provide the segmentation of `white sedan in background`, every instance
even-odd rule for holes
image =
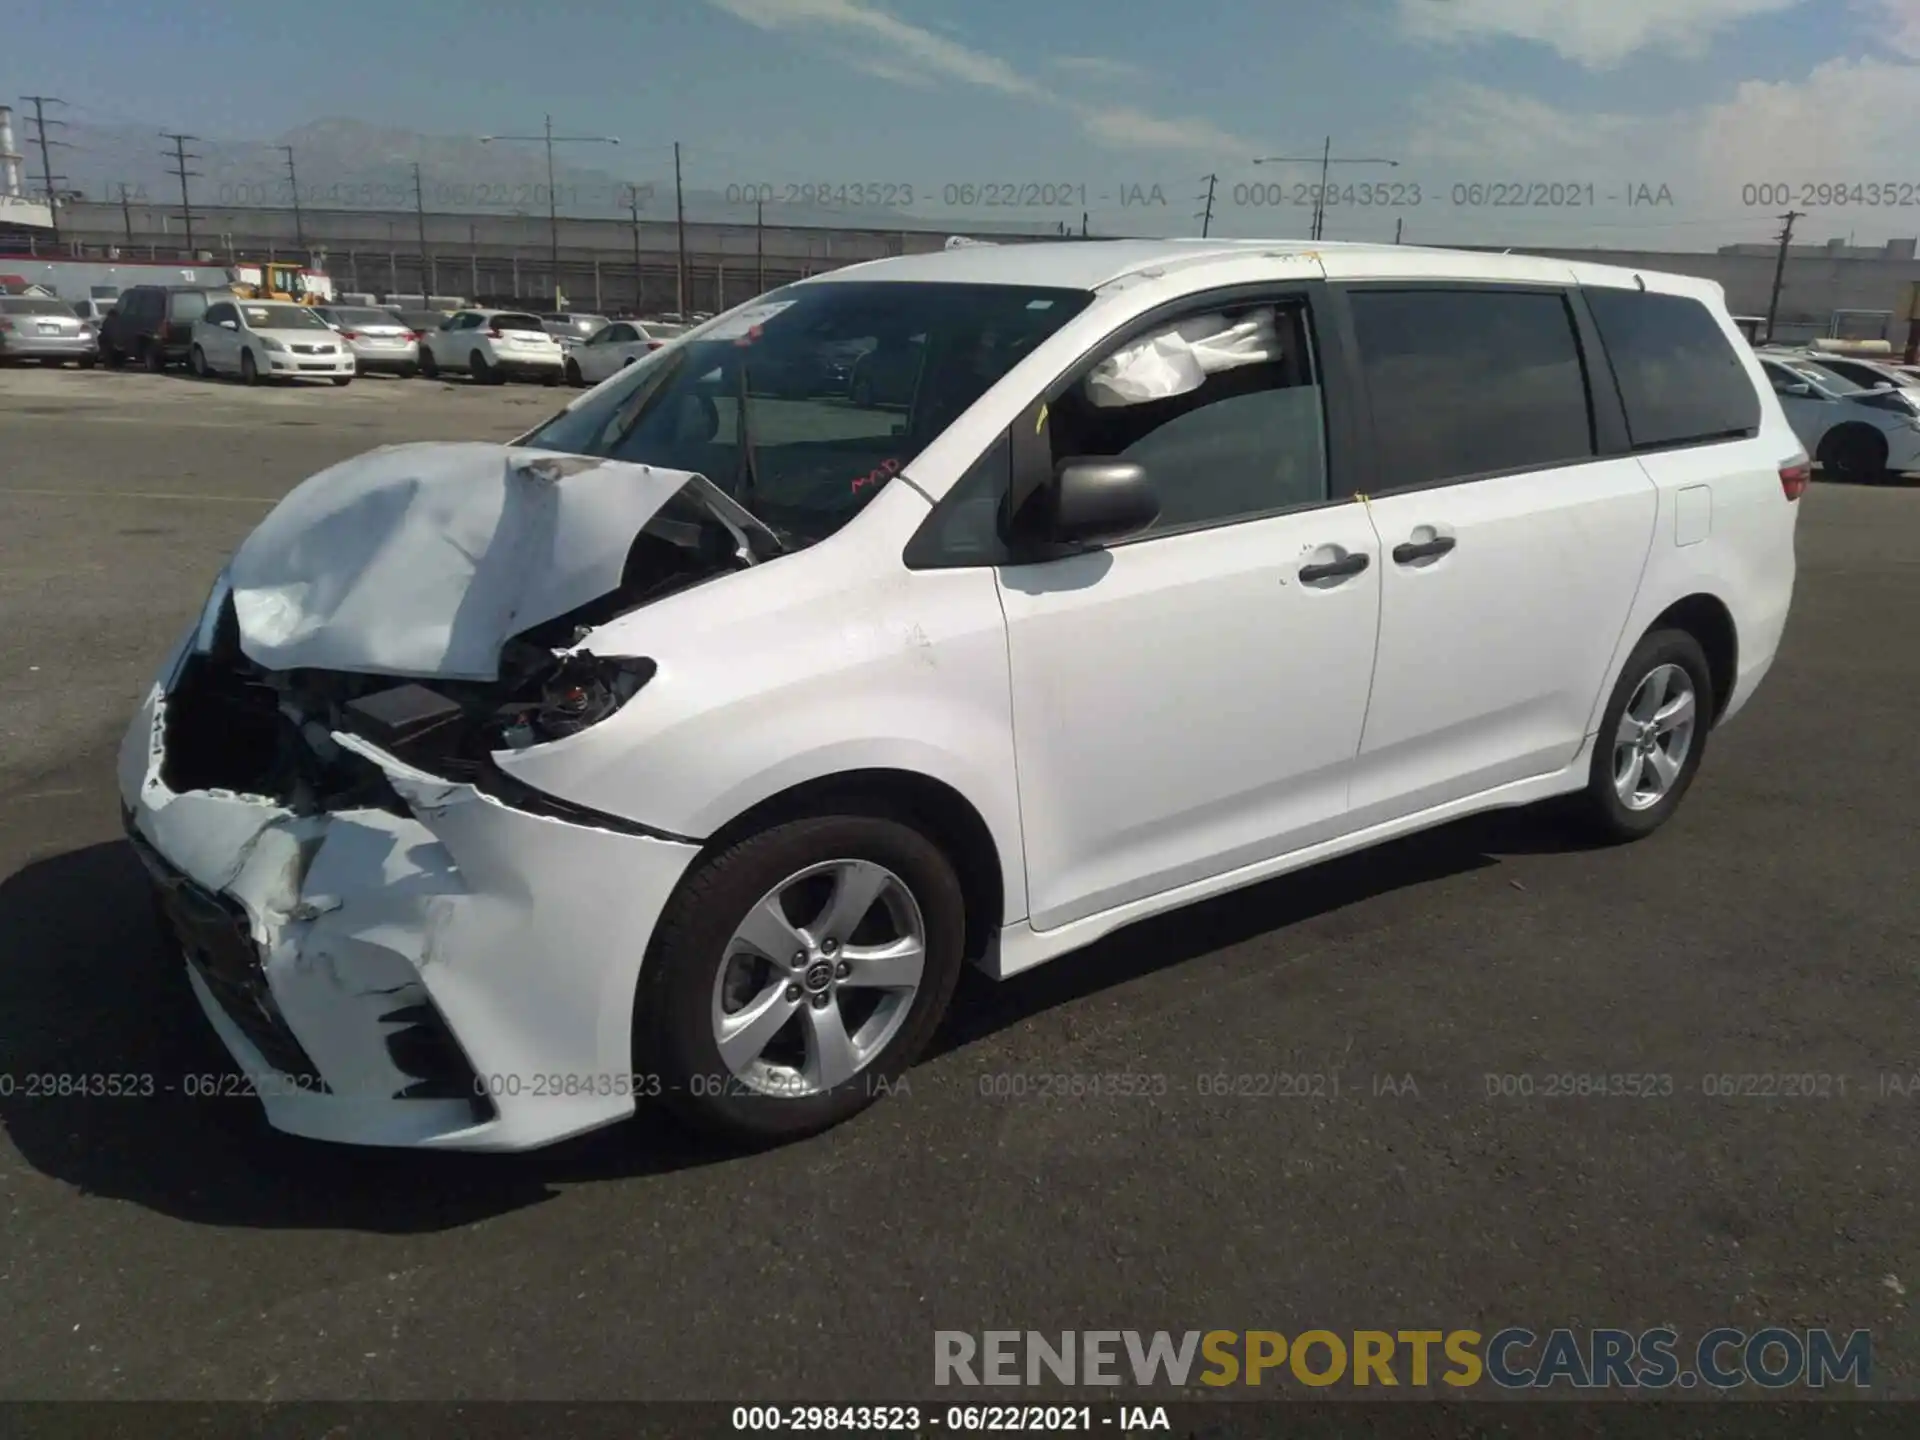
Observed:
[[[1866,390],[1819,362],[1788,353],[1760,352],[1759,360],[1797,436],[1827,474],[1856,483],[1872,483],[1891,476],[1920,470],[1920,406],[1907,391],[1895,388]]]
[[[616,321],[608,324],[584,341],[569,347],[565,362],[565,372],[568,382],[577,387],[598,384],[683,333],[688,328],[684,325],[661,322]]]
[[[378,370],[408,379],[418,371],[417,333],[389,311],[372,307],[315,306],[317,314],[337,332],[355,358],[359,374]]]
[[[422,333],[419,338],[419,372],[430,379],[444,372],[464,372],[477,383],[500,383],[509,378],[538,378],[548,386],[560,382],[565,352],[538,316],[524,312],[489,310],[460,310],[449,316],[440,329]]]
[[[246,384],[256,384],[262,379],[329,378],[335,386],[348,386],[357,371],[356,359],[347,343],[310,308],[292,303],[231,300],[212,303],[193,325],[188,364],[195,376],[236,375]]]

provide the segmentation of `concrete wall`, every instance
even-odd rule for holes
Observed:
[[[532,301],[553,292],[549,220],[543,215],[428,214],[425,218],[428,264],[421,264],[420,218],[411,213],[332,209],[304,211],[300,227],[338,285],[354,290],[422,292]],[[689,224],[686,309],[716,310],[815,271],[886,256],[939,249],[946,231]],[[560,280],[574,308],[663,310],[677,308],[677,228],[670,222],[561,218]],[[1920,281],[1920,263],[1895,245],[1879,250],[1796,246],[1789,256],[1780,309],[1783,332],[1823,334],[1833,310],[1906,311],[1911,286]],[[1705,253],[1549,248],[1538,253],[1702,276],[1723,284],[1735,313],[1766,314],[1775,258],[1769,248],[1728,252]],[[79,202],[62,211],[64,233],[94,254],[115,244],[129,254],[173,258],[186,243],[179,211],[161,206]],[[224,262],[231,251],[250,258],[295,254],[296,221],[290,209],[224,207],[195,212],[195,247]],[[1904,345],[1904,322],[1888,337]],[[998,235],[1003,242],[1047,237]],[[638,291],[634,255],[636,230],[639,244]]]

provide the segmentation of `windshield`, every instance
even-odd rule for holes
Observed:
[[[1838,373],[1823,366],[1809,362],[1802,362],[1792,367],[1803,377],[1836,394],[1850,394],[1866,389]]]
[[[326,323],[306,307],[283,303],[262,305],[247,304],[241,307],[249,328],[256,330],[327,329]]]
[[[1090,302],[1089,292],[1038,288],[874,281],[805,284],[774,292],[634,366],[626,378],[549,422],[525,442],[530,446],[692,471],[706,477],[795,544],[813,543],[835,532],[1018,361]]]
[[[68,305],[56,299],[25,297],[0,300],[0,308],[4,313],[34,315],[60,316],[72,319],[73,312]]]

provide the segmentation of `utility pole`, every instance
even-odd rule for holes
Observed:
[[[1403,217],[1396,217],[1396,226],[1394,244],[1398,245],[1402,243],[1403,229]]]
[[[551,114],[544,117],[543,134],[538,136],[493,135],[480,137],[482,144],[504,141],[543,143],[545,147],[549,200],[550,236],[550,260],[554,293],[554,307],[556,311],[564,309],[564,296],[560,283],[559,258],[559,239],[555,177],[554,145],[570,143],[603,143],[619,145],[619,138],[610,136],[555,136]]]
[[[1202,221],[1202,237],[1206,238],[1210,233],[1210,225],[1214,202],[1217,174],[1210,173],[1204,177],[1207,183],[1204,209],[1200,217]]]
[[[125,183],[121,181],[119,188],[126,240],[129,247],[133,246],[133,234],[128,187]]]
[[[1768,343],[1773,343],[1780,298],[1783,286],[1785,265],[1795,222],[1800,218],[1805,218],[1805,213],[1791,209],[1779,217],[1783,222],[1783,228],[1778,238],[1779,246],[1767,317],[1766,338]]]
[[[421,269],[420,273],[424,303],[429,305],[436,277],[430,276],[430,261],[427,241],[421,168],[417,161],[412,166],[416,199],[416,210],[420,248]]]
[[[51,168],[50,152],[52,148],[66,148],[65,142],[49,139],[48,126],[64,128],[65,122],[46,119],[43,108],[48,105],[63,105],[67,103],[56,97],[32,95],[20,97],[34,106],[34,120],[52,232],[52,238],[57,248],[61,238],[58,199],[54,181],[68,179],[63,175],[56,175]]]
[[[296,230],[296,244],[301,253],[306,251],[302,211],[300,205],[293,147],[289,145],[276,146],[285,154],[287,172],[289,177],[290,193]]]
[[[1310,238],[1318,242],[1324,234],[1330,168],[1334,165],[1383,165],[1397,169],[1398,160],[1381,157],[1337,157],[1332,154],[1331,135],[1324,140],[1322,153],[1319,157],[1305,156],[1286,156],[1256,157],[1252,163],[1256,165],[1319,163],[1320,177],[1312,217]]]
[[[1080,233],[1080,238],[1087,238],[1089,233],[1088,226],[1088,212],[1083,211],[1081,228]]]
[[[763,199],[756,198],[756,295],[765,293]]]
[[[637,317],[643,310],[643,287],[639,206],[639,187],[630,183],[628,189],[628,207],[630,212],[632,241],[634,290],[633,312]]]
[[[677,246],[676,309],[682,323],[688,318],[688,297],[687,293],[688,275],[684,202],[680,142],[674,141]]]
[[[193,233],[193,222],[188,183],[188,178],[197,176],[201,173],[189,171],[186,167],[189,160],[201,158],[198,154],[186,152],[183,146],[190,141],[197,141],[199,137],[162,131],[162,137],[174,141],[175,172],[180,184],[187,249],[190,259],[196,254]]]

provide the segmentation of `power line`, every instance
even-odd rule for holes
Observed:
[[[67,103],[57,97],[29,95],[20,98],[34,106],[34,120],[54,243],[60,243],[59,201],[54,182],[69,179],[63,175],[57,175],[51,170],[50,149],[55,148],[68,148],[66,143],[50,139],[48,133],[49,125],[65,129],[66,121],[48,120],[43,111],[47,104],[63,106]]]
[[[202,172],[189,171],[186,164],[190,160],[202,158],[199,154],[186,152],[183,146],[190,141],[198,142],[200,137],[170,132],[161,132],[161,137],[174,141],[174,172],[179,180],[187,249],[191,257],[195,253],[192,212],[188,182],[189,177],[198,177]]]

